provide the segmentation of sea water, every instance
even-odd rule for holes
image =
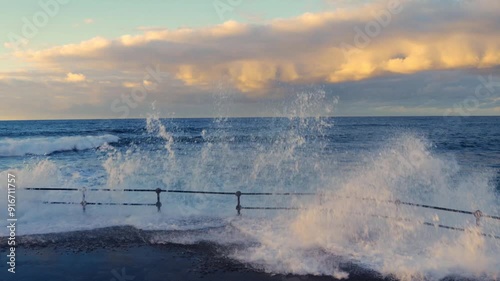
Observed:
[[[500,117],[319,117],[297,105],[281,117],[253,118],[159,119],[155,111],[145,119],[107,120],[0,121],[0,175],[2,191],[6,195],[7,173],[14,173],[17,179],[17,201],[18,235],[88,230],[115,225],[128,225],[145,230],[161,230],[150,243],[194,243],[209,241],[222,245],[237,245],[227,256],[272,273],[331,275],[341,279],[349,276],[338,264],[347,262],[404,280],[432,280],[452,276],[492,279],[500,278],[500,241],[487,235],[500,235],[500,220],[481,218],[478,227],[474,215],[448,212],[389,203],[397,200],[469,211],[481,210],[485,214],[500,216]],[[155,206],[86,206],[86,213],[78,203],[82,201],[82,191],[37,191],[21,190],[28,187],[109,188],[117,192],[86,192],[86,202],[156,203],[155,192],[123,192],[126,188],[235,192],[304,192],[316,194],[305,196],[241,196],[241,207],[296,208],[292,210],[241,210],[242,216],[236,216],[236,195],[161,193],[162,210],[158,213]],[[457,231],[421,224],[425,222],[456,227],[466,231]],[[42,201],[76,202],[76,205],[46,205]],[[6,200],[1,200],[0,207],[6,211]],[[173,230],[185,235],[171,235]]]

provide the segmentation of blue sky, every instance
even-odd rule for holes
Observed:
[[[262,0],[242,1],[233,7],[230,1],[223,0],[219,1],[232,7],[233,11],[223,13],[223,18],[219,17],[215,7],[217,1],[189,0],[150,0],[146,1],[136,0],[105,0],[101,1],[91,0],[84,1],[74,0],[67,0],[68,4],[60,5],[61,12],[55,17],[51,18],[50,23],[30,43],[30,47],[39,48],[82,41],[97,36],[112,38],[127,34],[137,34],[141,33],[140,27],[157,27],[173,29],[184,27],[193,27],[193,28],[216,25],[228,20],[236,20],[240,22],[259,22],[268,19],[296,17],[306,12],[318,12],[325,7],[322,0],[291,1],[283,0]],[[3,13],[0,21],[0,25],[3,31],[9,31],[20,32],[23,25],[22,17],[30,19],[40,9],[39,0],[27,0],[17,1],[1,0],[1,5],[7,13]],[[85,19],[92,19],[92,24],[85,23]],[[7,32],[4,32],[4,40],[8,40]],[[6,48],[2,47],[2,51],[7,52]]]
[[[142,117],[150,113],[153,102],[162,115],[184,117],[216,116],[222,112],[217,108],[224,104],[224,114],[232,116],[275,116],[302,93],[325,95],[325,102],[335,103],[333,112],[309,112],[313,115],[322,114],[354,116],[407,115],[500,115],[500,40],[498,34],[500,19],[500,4],[494,0],[445,0],[441,1],[383,0],[305,0],[301,1],[271,0],[250,0],[117,1],[40,0],[11,1],[1,0],[5,12],[0,20],[3,42],[0,47],[0,99],[0,119],[42,119]],[[36,27],[33,36],[25,34],[28,24]]]

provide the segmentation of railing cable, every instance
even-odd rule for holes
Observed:
[[[481,210],[469,211],[456,209],[417,203],[401,201],[402,200],[381,200],[374,198],[347,196],[341,196],[324,193],[298,192],[244,192],[238,191],[234,192],[224,191],[208,191],[188,190],[166,189],[157,188],[155,189],[132,189],[128,188],[124,189],[96,188],[70,188],[48,187],[44,188],[25,188],[25,190],[52,191],[82,191],[82,198],[81,202],[72,202],[44,201],[43,204],[50,204],[81,205],[84,213],[87,205],[111,205],[134,206],[156,206],[159,213],[162,207],[161,196],[161,192],[174,193],[216,195],[231,195],[237,197],[237,203],[236,207],[237,215],[241,215],[241,210],[301,210],[306,208],[294,207],[263,207],[241,206],[241,196],[320,196],[321,203],[327,196],[343,199],[351,199],[384,203],[396,204],[396,206],[404,205],[413,207],[417,207],[457,213],[473,215],[476,220],[476,225],[479,226],[481,218],[486,218],[500,220],[500,216],[485,214]],[[121,191],[126,192],[156,192],[156,203],[124,203],[102,202],[86,202],[86,191],[117,192]],[[423,222],[424,225],[430,225],[453,230],[464,231],[466,229],[442,225],[437,225],[433,223]],[[493,236],[489,234],[484,234],[484,236],[492,237],[498,239],[498,236]]]

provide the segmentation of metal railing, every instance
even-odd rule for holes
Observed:
[[[381,200],[373,198],[346,196],[340,196],[323,193],[295,192],[244,192],[238,191],[234,192],[218,191],[206,191],[186,190],[164,189],[159,188],[153,189],[120,189],[98,188],[23,188],[26,190],[51,191],[82,191],[82,202],[44,201],[41,203],[48,204],[81,205],[84,213],[87,205],[112,205],[135,206],[156,206],[159,213],[162,206],[160,193],[175,193],[194,194],[217,195],[227,195],[236,196],[237,200],[236,210],[238,216],[241,215],[242,210],[306,210],[309,208],[301,207],[275,207],[241,206],[241,196],[320,196],[320,198],[327,196],[332,198],[349,199],[353,199],[363,201],[370,201],[380,203],[394,204],[398,207],[402,205],[421,208],[464,214],[473,215],[476,221],[476,225],[479,226],[481,218],[496,220],[500,221],[500,216],[483,213],[481,210],[470,211],[443,207],[397,200]],[[90,202],[86,201],[86,192],[156,192],[156,203],[125,203],[103,202]],[[443,225],[435,223],[423,221],[419,224],[451,230],[461,231],[465,232],[467,229],[458,227]],[[403,221],[414,221],[405,218],[368,214],[369,216],[387,219]],[[487,233],[478,232],[479,235],[496,239],[500,239],[500,236]],[[321,208],[325,210],[333,210],[326,208]],[[358,214],[362,216],[367,214]]]

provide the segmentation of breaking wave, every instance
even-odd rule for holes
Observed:
[[[211,126],[200,126],[200,130],[185,135],[200,140],[192,143],[179,142],[179,136],[169,123],[154,116],[146,120],[146,134],[140,136],[140,140],[123,147],[103,147],[87,162],[68,172],[68,161],[51,157],[33,164],[11,169],[19,177],[19,187],[40,187],[49,186],[110,188],[117,192],[87,192],[87,202],[112,202],[155,203],[156,194],[149,192],[119,192],[123,188],[161,188],[205,191],[280,192],[310,192],[325,196],[300,197],[242,196],[243,207],[298,207],[289,211],[244,209],[241,216],[236,216],[236,196],[161,193],[162,208],[160,213],[153,207],[88,206],[84,214],[79,203],[82,199],[81,192],[61,191],[34,192],[19,190],[24,205],[17,213],[24,224],[20,234],[33,245],[43,245],[54,239],[85,246],[85,237],[107,237],[104,244],[131,244],[143,241],[150,244],[194,244],[209,241],[219,246],[238,245],[225,253],[228,257],[273,274],[326,275],[341,279],[350,277],[352,272],[344,268],[344,263],[351,263],[389,277],[405,280],[439,280],[449,277],[472,278],[478,280],[498,280],[500,273],[500,240],[484,237],[479,233],[500,234],[500,222],[484,219],[478,227],[474,216],[383,203],[398,200],[472,211],[479,209],[486,214],[498,215],[500,203],[495,182],[498,170],[485,168],[470,170],[451,155],[437,150],[434,143],[417,132],[398,130],[393,134],[384,130],[380,142],[374,143],[370,134],[381,129],[368,127],[352,130],[356,135],[330,135],[336,132],[332,119],[310,116],[309,112],[318,112],[325,103],[323,99],[301,94],[291,108],[289,119],[240,122],[236,128],[230,129],[231,123],[224,119],[216,119]],[[34,149],[36,142],[30,139],[28,149],[21,149],[21,143],[15,142],[21,155],[29,153],[45,154],[75,147],[78,139],[82,147],[93,148],[119,139],[108,135],[94,138],[94,142],[85,142],[85,137],[44,139],[45,149]],[[345,138],[349,144],[366,135],[361,148],[342,150],[335,144]],[[433,227],[420,222],[431,222],[465,229],[460,232]],[[41,205],[40,201],[61,201],[78,203],[74,205]],[[233,141],[233,136],[242,133],[249,142]],[[120,229],[107,236],[110,226],[132,226]],[[0,146],[0,155],[6,153],[4,140]],[[72,236],[61,234],[69,231],[81,231]],[[241,125],[255,126],[256,130],[244,129]],[[5,209],[6,201],[2,201],[0,208]],[[6,178],[5,171],[1,171],[0,177]],[[354,200],[367,197],[374,200]],[[54,223],[47,224],[47,217]]]
[[[70,151],[74,150],[76,151],[97,148],[107,143],[117,142],[120,139],[116,136],[108,134],[105,135],[97,136],[77,136],[55,137],[28,138],[22,139],[9,138],[0,140],[0,155],[5,157],[12,156],[37,155],[48,155],[57,152]]]

